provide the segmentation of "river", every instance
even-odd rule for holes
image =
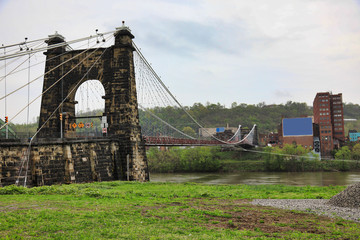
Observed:
[[[350,185],[354,183],[360,182],[360,172],[243,172],[239,173],[164,173],[156,173],[150,174],[150,180],[153,182],[174,182],[178,183],[191,182],[207,184],[246,184],[251,185],[276,184],[291,185],[304,186],[308,185],[315,186],[344,185]]]

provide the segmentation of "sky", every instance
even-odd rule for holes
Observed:
[[[311,104],[317,92],[343,93],[343,102],[360,104],[360,0],[354,0],[197,0],[81,0],[77,1],[63,0],[0,0],[0,44],[7,45],[20,42],[26,37],[30,40],[44,38],[56,31],[64,36],[68,41],[95,34],[95,28],[102,32],[112,31],[124,21],[135,37],[134,41],[157,73],[181,103],[188,106],[197,103],[219,103],[229,108],[233,102],[251,104],[263,103],[268,104],[280,104],[289,101]],[[27,100],[26,90],[14,100],[8,100],[8,111]],[[31,109],[32,119],[39,112],[39,102]],[[36,95],[36,89],[41,88],[42,83],[33,84],[31,93]],[[3,119],[4,103],[0,101],[0,114]],[[3,80],[0,84],[0,96],[4,95]],[[7,84],[9,89],[15,83],[9,80]]]

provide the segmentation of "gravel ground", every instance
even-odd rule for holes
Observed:
[[[324,215],[330,217],[339,217],[344,219],[351,220],[356,222],[360,222],[360,208],[354,207],[355,208],[347,207],[340,207],[329,204],[329,200],[323,199],[254,199],[250,204],[264,206],[269,206],[283,209],[303,211],[320,215]]]

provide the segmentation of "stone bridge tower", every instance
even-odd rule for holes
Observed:
[[[141,128],[139,122],[133,55],[134,48],[132,44],[133,36],[129,28],[123,25],[115,30],[115,44],[107,48],[90,49],[85,54],[79,54],[85,50],[71,50],[65,45],[50,49],[45,52],[46,60],[44,81],[39,124],[39,129],[42,127],[37,136],[39,140],[44,138],[48,139],[64,137],[62,141],[68,141],[74,137],[74,130],[69,128],[67,120],[75,118],[75,94],[78,87],[87,80],[96,79],[101,82],[105,90],[105,110],[103,114],[107,119],[108,126],[106,138],[110,138],[118,142],[119,149],[114,164],[114,176],[119,179],[145,181],[149,180],[145,147],[141,134]],[[56,33],[49,38],[46,42],[49,46],[65,42],[64,37]],[[58,116],[63,112],[63,120]]]

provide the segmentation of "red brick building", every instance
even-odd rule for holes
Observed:
[[[317,93],[313,102],[314,123],[318,124],[319,128],[319,134],[321,153],[324,156],[329,156],[331,152],[335,146],[339,146],[340,142],[344,142],[345,138],[344,124],[343,113],[342,94],[333,94],[329,92],[323,92],[321,93]]]

